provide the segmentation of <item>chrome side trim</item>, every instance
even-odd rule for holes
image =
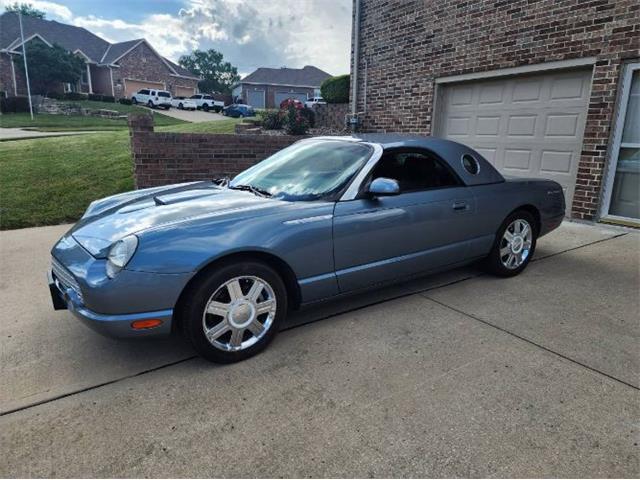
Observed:
[[[327,215],[322,215],[303,218],[285,221],[282,223],[285,225],[294,225],[310,223],[325,220],[332,219],[334,214],[325,214]]]
[[[348,188],[342,196],[339,201],[346,201],[355,199],[362,183],[379,160],[383,153],[383,147],[379,144],[364,142],[375,150],[365,165],[352,181]]]

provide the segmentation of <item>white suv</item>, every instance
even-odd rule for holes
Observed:
[[[205,111],[209,111],[211,109],[218,113],[224,108],[224,102],[216,100],[211,95],[207,94],[197,94],[190,97],[190,99],[194,101],[197,107],[197,109],[201,109]]]
[[[170,92],[164,90],[146,89],[141,89],[133,95],[131,99],[133,104],[143,104],[151,108],[160,107],[170,110],[172,97]]]
[[[315,105],[322,105],[326,104],[326,101],[321,97],[312,97],[305,101],[305,106],[310,108]]]

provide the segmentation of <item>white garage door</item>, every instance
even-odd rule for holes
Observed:
[[[568,71],[461,83],[444,86],[441,114],[436,131],[439,136],[460,142],[475,148],[500,171],[506,175],[547,178],[559,182],[565,191],[567,205],[571,205],[580,154],[590,92],[591,70]]]

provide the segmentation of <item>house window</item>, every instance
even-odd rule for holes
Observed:
[[[608,216],[629,219],[635,222],[640,220],[640,79],[640,63],[627,65],[622,78],[619,110],[614,131],[611,154],[609,175],[607,180],[608,200],[605,210]]]
[[[88,84],[88,72],[86,68],[84,69],[83,69],[81,77],[81,83],[84,84]]]

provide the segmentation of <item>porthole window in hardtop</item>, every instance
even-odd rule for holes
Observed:
[[[462,162],[463,166],[467,172],[473,175],[477,175],[480,170],[480,166],[476,158],[468,154],[464,154],[462,157]]]

